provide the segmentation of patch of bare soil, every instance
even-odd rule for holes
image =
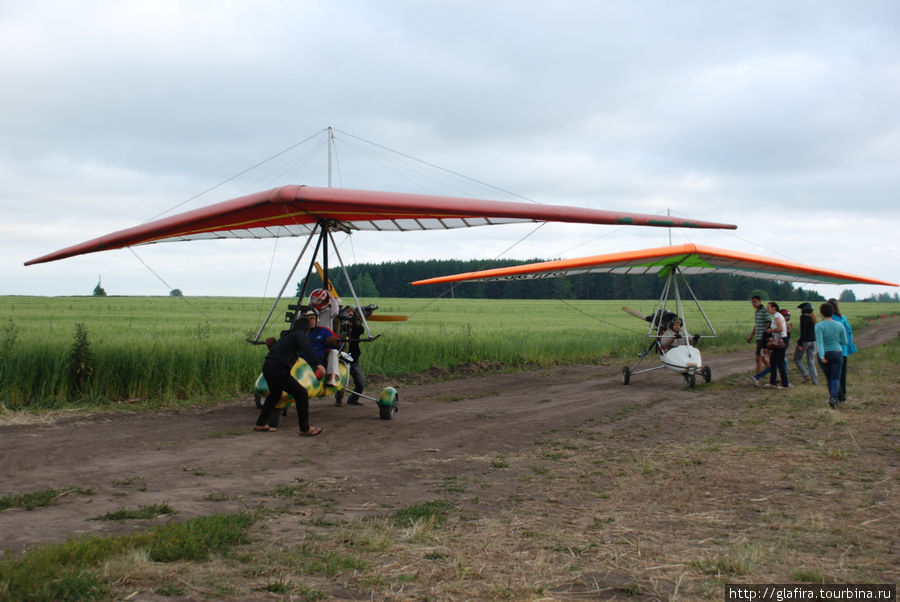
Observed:
[[[398,414],[390,421],[380,420],[375,405],[334,407],[328,398],[311,401],[311,422],[325,429],[318,438],[298,438],[292,409],[277,433],[252,433],[256,412],[250,397],[190,411],[84,414],[46,421],[0,424],[0,495],[77,487],[48,507],[0,511],[0,548],[12,554],[75,535],[116,533],[157,524],[167,518],[121,522],[90,520],[115,510],[166,503],[178,513],[173,520],[249,508],[279,509],[256,524],[247,558],[220,562],[215,568],[179,567],[179,586],[163,597],[158,590],[173,575],[124,579],[120,588],[134,600],[219,598],[258,599],[314,597],[310,591],[336,599],[392,599],[451,598],[562,599],[632,597],[639,599],[721,598],[727,582],[897,582],[900,550],[898,531],[898,373],[866,375],[862,365],[851,363],[850,402],[836,412],[826,408],[824,386],[801,385],[792,364],[793,390],[762,390],[749,385],[753,362],[750,346],[744,352],[704,356],[714,382],[686,390],[679,375],[664,370],[634,377],[629,387],[621,383],[621,365],[556,367],[502,375],[468,375],[458,380],[402,387]],[[454,509],[447,523],[397,524],[395,511],[432,500],[448,501]],[[359,563],[335,572],[299,568],[291,563],[298,548],[310,554],[324,546]],[[897,340],[900,320],[880,320],[857,333],[860,349]]]

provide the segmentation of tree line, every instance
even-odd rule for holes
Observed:
[[[665,280],[656,275],[584,274],[563,278],[493,282],[469,282],[437,285],[411,286],[411,282],[427,278],[542,261],[538,259],[524,260],[432,260],[353,264],[346,268],[358,296],[371,297],[431,298],[443,295],[463,298],[506,299],[540,299],[549,298],[614,300],[619,299],[651,299],[660,297]],[[823,301],[824,297],[815,291],[793,286],[790,282],[785,282],[727,274],[714,273],[690,276],[689,284],[698,298],[710,300],[745,300],[757,293],[765,300],[792,301]],[[349,295],[349,288],[340,269],[332,269],[330,277],[341,295]]]

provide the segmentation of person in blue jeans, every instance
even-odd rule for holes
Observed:
[[[770,386],[779,389],[786,389],[791,387],[787,372],[786,350],[790,343],[790,329],[787,324],[790,314],[785,310],[781,310],[776,302],[769,302],[766,307],[771,316],[771,322],[770,327],[767,331],[772,338],[779,337],[785,345],[780,348],[770,349]],[[780,376],[780,384],[776,384]]]
[[[828,384],[829,394],[828,406],[834,409],[839,403],[839,396],[841,376],[843,369],[843,357],[842,346],[847,345],[847,335],[843,324],[833,319],[834,309],[832,305],[826,302],[819,307],[823,319],[814,326],[819,361]]]
[[[853,332],[849,320],[841,314],[837,299],[831,298],[827,302],[832,305],[834,312],[833,319],[837,322],[843,324],[847,338],[847,343],[842,346],[842,367],[838,400],[840,402],[846,402],[846,382],[849,356],[856,353],[857,349],[853,341]]]
[[[790,340],[790,330],[787,325],[788,312],[781,310],[776,302],[770,302],[765,306],[770,319],[769,327],[765,331],[764,341],[774,338],[780,339],[783,343],[781,348],[769,348],[769,365],[752,378],[754,385],[768,388],[787,389],[791,387],[787,373],[786,348]],[[760,381],[767,373],[771,379],[768,385],[759,385]],[[781,380],[780,384],[776,384],[779,375]]]

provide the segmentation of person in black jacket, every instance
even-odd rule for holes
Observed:
[[[354,388],[347,401],[348,405],[360,406],[364,404],[359,399],[366,383],[360,360],[361,351],[360,346],[360,340],[365,332],[361,318],[356,308],[352,306],[347,306],[341,309],[340,317],[342,324],[341,331],[346,333],[346,337],[350,340],[348,352],[352,358],[350,365],[350,374],[354,384]],[[344,391],[338,391],[335,395],[335,406],[341,406]],[[372,314],[376,306],[371,305],[362,308],[367,318]]]
[[[794,360],[803,378],[804,383],[810,382],[814,385],[818,385],[818,373],[816,368],[817,350],[815,331],[816,320],[812,303],[805,302],[797,306],[801,309],[800,326],[800,334],[794,356]],[[804,355],[806,359],[806,365],[804,365]]]
[[[267,424],[268,420],[283,392],[289,393],[294,399],[298,414],[299,432],[300,436],[315,436],[322,432],[321,427],[310,427],[308,417],[308,391],[291,375],[291,369],[298,357],[302,357],[315,371],[316,377],[320,379],[325,375],[325,369],[311,345],[307,334],[310,324],[310,316],[316,315],[312,308],[304,307],[291,329],[281,333],[281,337],[271,344],[263,365],[263,373],[269,388],[269,393],[259,414],[254,430],[264,432],[278,430]]]

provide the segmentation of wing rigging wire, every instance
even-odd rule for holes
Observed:
[[[555,296],[554,298],[560,301],[565,305],[579,313],[580,313],[602,324],[623,330],[634,335],[636,331],[611,322],[605,321],[573,305],[561,297]]]
[[[256,322],[259,322],[263,312],[265,311],[265,298],[266,298],[271,277],[274,267],[274,263],[278,245],[278,237],[274,237],[274,242],[272,254],[267,274],[262,297],[260,302],[258,305],[258,309]]]
[[[297,158],[286,161],[283,165],[274,167],[269,174],[262,174],[253,181],[249,181],[241,187],[241,191],[256,191],[262,188],[278,186],[301,180],[293,175],[303,173],[303,168],[320,152],[325,143],[324,137],[320,132],[318,141],[310,147],[306,154]],[[294,146],[296,147],[312,139],[308,138]],[[276,155],[268,160],[272,161],[280,155]]]
[[[455,171],[444,168],[437,165],[343,131],[330,128],[325,128],[301,140],[238,172],[215,185],[146,220],[151,221],[175,210],[198,198],[215,190],[267,164],[314,139],[321,136],[320,142],[298,163],[302,166],[307,164],[324,139],[322,135],[330,129],[346,137],[340,141],[356,151],[362,156],[388,169],[399,176],[420,187],[425,188],[421,182],[417,182],[399,171],[402,166],[411,171],[416,171],[409,165],[403,163],[400,159],[405,159],[415,164],[427,167],[452,177],[535,204],[535,200]],[[497,255],[495,259],[502,257],[545,226],[547,222],[539,222],[535,227]],[[419,175],[432,183],[463,191],[462,188],[440,179],[424,170],[418,170]],[[264,289],[263,298],[267,294],[277,254],[278,241],[276,236]],[[263,177],[283,177],[292,169],[296,169],[296,162],[289,162]],[[171,286],[140,257],[132,248],[128,247],[134,256],[161,282],[171,290]],[[453,285],[447,290],[411,315],[423,310],[438,299],[452,292]],[[340,162],[336,161],[339,181],[342,181]],[[333,158],[337,159],[337,145],[332,144]],[[377,149],[386,152],[380,156],[371,149]],[[348,234],[353,254],[355,256],[352,239]],[[611,235],[621,228],[597,238]]]
[[[236,173],[213,186],[188,198],[156,215],[147,219],[144,223],[154,220],[183,206],[190,202],[207,194],[243,176],[305,144],[316,137],[320,137],[328,130],[323,129],[277,152],[249,167]],[[274,262],[277,255],[278,243],[278,237],[274,237],[274,244],[263,292],[263,301],[266,297],[274,267]],[[172,286],[164,279],[145,261],[136,253],[132,247],[126,247],[143,266],[149,271],[169,290],[173,290]],[[274,173],[256,179],[256,182],[260,182],[265,178],[269,179],[278,178],[284,179],[285,174],[297,169],[297,166],[287,163]],[[307,164],[320,146],[321,142],[297,162],[301,168]],[[257,322],[265,309],[264,303],[259,306],[257,317]],[[201,310],[201,314],[210,319],[210,312]],[[222,326],[226,325],[212,317],[212,321]],[[225,326],[233,333],[239,332],[232,327]],[[185,302],[191,303],[188,298],[182,295]]]
[[[726,231],[727,234],[753,247],[761,249],[768,253],[796,263],[801,263],[801,261],[790,256],[759,244],[758,242],[752,241],[737,235],[732,231]],[[678,233],[686,238],[689,242],[694,243],[688,236],[688,232],[683,231]],[[683,218],[687,218],[686,215],[675,212],[678,215]]]
[[[325,130],[322,130],[301,141],[294,144],[247,168],[239,172],[211,187],[146,220],[144,224],[162,216],[228,183],[273,160],[278,157],[283,155],[307,142],[312,139],[322,134]]]
[[[377,164],[407,182],[424,191],[430,192],[432,189],[415,180],[401,171],[399,167],[404,166],[398,161],[390,161],[389,157],[394,155],[377,155],[369,149],[359,145],[354,146],[348,143],[347,145],[352,148],[363,157]],[[427,174],[423,171],[418,171],[418,175],[436,184],[441,184],[437,179]],[[458,187],[448,186],[457,192],[462,192]]]
[[[393,173],[414,185],[425,190],[430,190],[420,182],[415,181],[400,171],[400,167],[410,168],[397,160],[391,160],[392,157],[399,157],[466,181],[488,189],[496,191],[536,204],[535,200],[437,165],[343,131],[335,129],[333,130],[348,138],[363,144],[351,144],[342,140],[343,143],[352,148],[362,156],[388,169]],[[544,227],[548,222],[541,222],[515,242],[493,258],[499,259]],[[425,171],[417,171],[418,175],[432,183],[448,187],[460,193],[467,193],[462,187],[452,185],[450,182],[440,180]],[[431,303],[453,291],[453,284],[446,291],[419,309],[409,315],[412,316],[428,307]],[[387,152],[379,156],[364,145]]]
[[[228,331],[240,335],[239,331],[235,329],[233,325],[221,321],[212,315],[208,309],[200,308],[199,313],[211,321],[224,328]],[[132,247],[126,247],[145,268],[149,270],[152,274],[170,290],[170,291],[175,289],[167,282],[147,263],[136,253]],[[197,307],[188,296],[182,295],[180,297],[183,301],[196,309]]]
[[[336,129],[334,130],[349,137],[395,154],[418,163],[431,167],[440,171],[477,184],[484,187],[533,203],[539,203],[532,199],[490,184],[485,182],[439,166],[435,164],[413,157],[412,156],[379,144],[353,135],[347,132]]]
[[[499,254],[493,258],[498,259],[535,233],[540,229],[545,226],[548,222],[540,222],[539,225],[534,228],[529,232]]]

